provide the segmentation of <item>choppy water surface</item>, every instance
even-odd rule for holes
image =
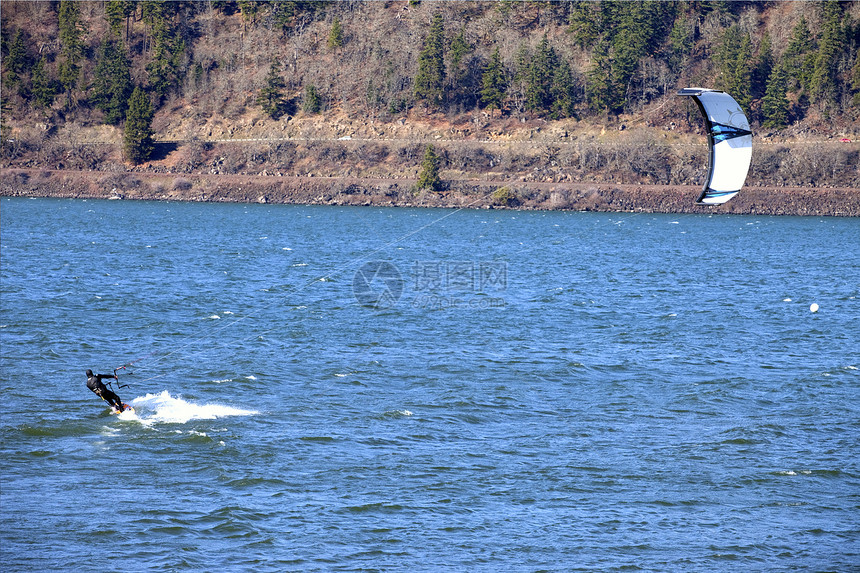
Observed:
[[[4,571],[61,570],[298,570],[857,570],[860,559],[860,360],[860,220],[850,219],[432,210],[2,199],[1,416],[0,564]],[[120,394],[136,411],[115,416],[84,385],[87,367],[104,373],[135,359]]]

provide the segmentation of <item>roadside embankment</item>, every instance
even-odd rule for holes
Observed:
[[[449,179],[443,191],[416,191],[414,179],[342,177],[127,172],[113,173],[89,171],[7,168],[0,170],[0,196],[106,199],[229,202],[421,207],[511,208],[530,210],[563,210],[683,213],[723,213],[769,215],[860,216],[860,190],[852,188],[747,187],[735,198],[724,206],[706,207],[695,205],[699,187],[603,183],[498,181],[467,179]]]

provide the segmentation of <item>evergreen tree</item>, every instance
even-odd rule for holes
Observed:
[[[467,99],[472,95],[469,89],[470,80],[474,77],[468,68],[466,60],[473,48],[468,42],[465,37],[465,30],[463,28],[452,40],[448,51],[449,57],[448,75],[451,84],[450,93],[450,99],[461,102]]]
[[[367,110],[371,115],[374,120],[376,116],[376,111],[380,108],[382,101],[380,91],[376,86],[373,80],[373,77],[368,79],[364,96],[364,100]]]
[[[841,24],[841,8],[838,2],[823,2],[823,30],[814,63],[814,67],[811,80],[811,93],[813,100],[818,103],[826,104],[834,102],[838,93],[837,84],[837,59],[841,51],[843,36]]]
[[[34,100],[37,106],[46,109],[51,107],[57,94],[55,83],[49,76],[45,67],[45,56],[42,56],[32,70],[31,83],[31,92]]]
[[[145,2],[143,9],[144,21],[151,27],[152,39],[152,58],[146,67],[149,77],[149,84],[156,103],[160,103],[170,90],[178,86],[181,75],[180,70],[182,58],[185,50],[185,44],[181,39],[170,10],[175,9],[174,5],[158,2]]]
[[[109,0],[105,6],[105,16],[112,34],[119,37],[122,25],[124,19],[128,29],[128,19],[135,10],[135,6],[133,2],[129,0]]]
[[[599,36],[593,48],[591,65],[586,74],[586,90],[590,106],[597,111],[606,111],[617,114],[622,112],[628,101],[628,91],[642,59],[647,55],[655,53],[670,33],[675,13],[672,3],[649,2],[637,0],[628,2],[600,2],[599,7],[591,8]],[[679,26],[675,33],[681,37],[684,30]],[[676,37],[674,41],[679,43],[678,49],[686,45],[680,43],[682,39]]]
[[[58,68],[59,80],[67,95],[67,107],[71,107],[72,99],[72,92],[77,86],[81,73],[80,61],[83,56],[83,49],[82,32],[78,2],[71,0],[61,0],[59,11],[59,34],[61,49],[61,56]]]
[[[860,48],[858,48],[855,58],[855,63],[852,69],[851,82],[851,88],[854,93],[852,100],[854,106],[860,106]]]
[[[335,49],[343,46],[343,31],[340,19],[335,17],[328,37],[327,44],[330,49]]]
[[[441,158],[437,155],[433,144],[428,144],[425,150],[425,154],[422,162],[417,184],[417,189],[429,189],[433,191],[441,190],[442,182],[439,176],[439,171],[441,162]]]
[[[314,84],[308,84],[306,87],[303,102],[303,109],[306,113],[313,114],[319,113],[321,111],[322,103],[320,94]]]
[[[20,76],[27,67],[27,51],[23,31],[19,28],[15,34],[11,43],[9,44],[8,53],[4,61],[6,68],[6,78],[10,85],[14,85],[20,81]]]
[[[628,83],[638,68],[640,59],[646,54],[650,36],[644,6],[639,2],[630,2],[625,4],[619,10],[611,39],[611,59],[610,111],[620,113],[627,101]]]
[[[297,3],[293,0],[272,0],[270,4],[274,21],[278,23],[281,29],[282,33],[286,34],[289,29],[293,27],[299,9],[296,5]]]
[[[433,105],[440,105],[444,99],[445,77],[444,52],[444,28],[443,19],[441,13],[436,13],[433,18],[429,33],[419,57],[419,68],[414,80],[413,92],[416,98],[425,100]]]
[[[152,121],[154,113],[149,95],[139,87],[135,87],[131,97],[124,130],[124,151],[126,158],[136,164],[148,160],[154,148]]]
[[[763,117],[763,127],[767,128],[778,129],[785,127],[788,123],[789,102],[787,98],[787,75],[786,71],[782,65],[777,65],[772,71],[768,79],[766,92],[762,100],[761,110]]]
[[[751,43],[749,35],[741,31],[739,26],[733,25],[726,30],[722,37],[722,42],[717,51],[717,58],[720,68],[719,85],[723,90],[732,95],[742,108],[748,109],[751,101],[751,79],[752,75],[751,58]]]
[[[761,41],[759,51],[752,74],[752,97],[759,98],[765,94],[769,79],[773,71],[774,63],[772,50],[772,46],[769,33],[766,30]]]
[[[601,40],[595,48],[589,68],[586,72],[586,96],[588,100],[589,107],[595,112],[609,111],[613,105],[613,99],[611,87],[611,61],[609,55],[609,48],[607,40]]]
[[[527,81],[531,64],[532,56],[531,50],[529,48],[525,43],[521,43],[517,49],[514,56],[514,71],[513,80],[523,84]]]
[[[606,17],[611,26],[610,51],[611,84],[609,88],[609,112],[621,113],[629,98],[628,93],[632,79],[639,68],[641,60],[648,55],[656,52],[670,31],[674,18],[674,8],[669,3],[638,1],[615,3],[614,10],[608,13]]]
[[[284,92],[286,84],[280,72],[280,67],[277,60],[273,60],[265,80],[265,85],[260,91],[256,101],[262,107],[263,111],[273,119],[277,119],[285,113],[287,105],[287,101]]]
[[[6,119],[9,115],[11,111],[7,96],[3,92],[0,96],[0,146],[5,146],[9,139],[9,135],[11,131],[10,127],[6,124]]]
[[[816,47],[806,21],[802,16],[792,31],[792,37],[783,56],[787,70],[791,70],[791,75],[789,79],[789,89],[803,93],[809,92],[815,65]]]
[[[569,26],[568,30],[573,36],[574,44],[582,48],[587,48],[593,46],[600,34],[600,14],[599,5],[591,0],[576,0],[570,4]]]
[[[496,48],[482,76],[482,81],[481,100],[486,108],[492,110],[501,108],[505,98],[506,82],[504,69],[501,59],[499,48]]]
[[[558,57],[555,51],[549,44],[546,33],[537,47],[529,69],[528,80],[526,91],[526,109],[537,112],[548,111],[552,106],[553,101],[552,86],[555,69],[558,64]]]
[[[94,79],[92,95],[93,103],[105,113],[105,122],[109,124],[117,124],[123,120],[133,88],[130,71],[130,61],[125,49],[120,40],[113,36],[106,35],[99,49],[98,59],[94,72]]]
[[[465,30],[461,29],[457,36],[451,41],[451,45],[449,51],[450,59],[449,68],[449,72],[452,76],[457,74],[464,63],[465,58],[472,49],[472,47],[465,38]]]
[[[688,17],[682,14],[675,21],[669,36],[669,52],[668,63],[671,69],[676,73],[682,69],[692,49],[692,26]]]
[[[532,56],[530,49],[525,43],[521,43],[514,55],[514,64],[507,91],[515,108],[520,111],[524,110],[526,106],[526,95],[530,72]]]
[[[249,21],[253,25],[256,23],[256,19],[259,11],[260,5],[256,0],[239,0],[238,5],[244,21]]]
[[[572,72],[569,64],[566,60],[561,60],[554,71],[551,88],[551,92],[552,102],[550,111],[552,119],[559,119],[573,116],[574,112],[574,86]]]

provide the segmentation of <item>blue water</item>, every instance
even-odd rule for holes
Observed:
[[[860,219],[351,208],[3,198],[2,202],[0,361],[0,567],[4,571],[286,571],[859,570],[860,561]],[[136,411],[114,416],[84,385],[86,368],[105,373],[129,362],[119,393]]]

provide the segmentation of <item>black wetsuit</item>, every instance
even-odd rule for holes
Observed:
[[[123,409],[123,404],[118,395],[106,387],[102,380],[104,378],[115,378],[115,375],[93,374],[88,369],[87,374],[87,380],[86,384],[89,389],[108,402],[112,406],[121,412]]]

